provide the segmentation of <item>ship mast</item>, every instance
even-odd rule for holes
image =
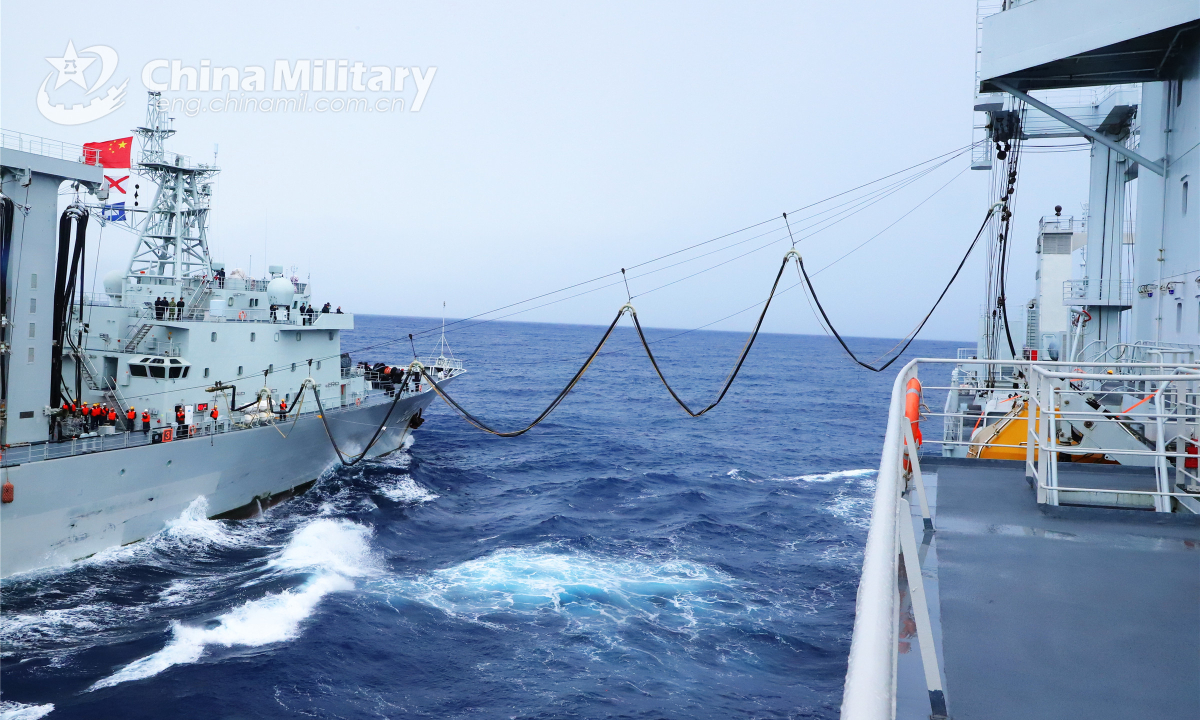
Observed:
[[[152,276],[172,279],[168,284],[178,284],[181,279],[197,275],[211,275],[211,260],[207,243],[206,229],[212,189],[208,181],[220,170],[214,165],[192,164],[189,157],[165,151],[165,140],[175,133],[159,92],[148,92],[146,124],[133,130],[142,139],[138,165],[142,173],[158,185],[155,196],[140,229],[127,271],[130,278]]]

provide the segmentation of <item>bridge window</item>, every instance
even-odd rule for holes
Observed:
[[[29,309],[30,314],[36,313],[36,298],[31,298],[30,301],[30,311]]]
[[[131,376],[140,377],[147,377],[148,375],[146,366],[138,364],[130,364],[129,369]]]
[[[31,322],[29,325],[29,337],[34,338],[35,336],[36,324]]]

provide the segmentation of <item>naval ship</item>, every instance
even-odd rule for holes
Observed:
[[[1200,718],[1200,480],[1197,467],[1200,384],[1200,199],[1191,199],[1191,185],[1200,182],[1200,6],[1195,0],[980,0],[977,7],[975,106],[979,146],[972,167],[991,173],[987,231],[988,261],[978,343],[950,359],[913,359],[895,378],[863,563],[841,712],[846,720],[905,718]],[[1078,216],[1045,197],[1020,197],[1022,211],[1041,209],[1036,238],[1012,231],[1023,151],[1047,141],[1089,144],[1088,204]],[[1036,254],[1036,296],[1006,302],[1007,259],[1031,246]]]
[[[134,216],[136,237],[127,267],[102,276],[103,293],[90,293],[96,279],[85,263],[89,227],[111,219],[104,171],[94,150],[4,130],[0,153],[3,228],[0,249],[0,482],[0,577],[65,564],[151,536],[202,497],[210,517],[247,517],[310,487],[330,467],[382,456],[400,448],[435,396],[431,383],[441,385],[464,373],[462,362],[446,355],[389,365],[354,361],[341,349],[341,333],[354,327],[354,315],[307,310],[317,303],[310,285],[272,265],[267,277],[253,278],[211,259],[207,233],[217,167],[168,150],[173,120],[151,92],[144,126],[134,129],[139,142],[137,169],[150,202]],[[60,194],[77,198],[60,213]]]

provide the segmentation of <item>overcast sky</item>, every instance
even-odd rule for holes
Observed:
[[[3,128],[80,144],[125,135],[145,118],[144,66],[155,59],[180,60],[180,67],[265,67],[267,89],[238,94],[259,98],[300,95],[271,90],[275,60],[345,60],[352,65],[437,69],[418,113],[412,111],[417,87],[411,72],[402,91],[312,92],[306,98],[404,98],[403,110],[384,112],[174,112],[177,135],[167,147],[207,162],[218,142],[220,174],[210,232],[214,258],[261,275],[267,264],[292,265],[315,285],[317,303],[329,301],[351,312],[438,316],[445,300],[449,317],[465,317],[617,270],[791,211],[971,142],[975,4],[972,0],[893,3],[430,3],[150,4],[43,3],[3,0],[0,100]],[[807,266],[819,269],[894,222],[949,181],[931,200],[814,281],[828,310],[845,334],[900,337],[920,319],[953,271],[987,208],[987,173],[967,170],[966,155],[800,245]],[[645,325],[686,328],[707,324],[764,299],[788,242],[772,246],[634,300]],[[1011,284],[1013,305],[1032,295],[1036,221],[1059,203],[1075,215],[1086,198],[1086,152],[1028,155],[1023,166]],[[123,108],[76,127],[56,124],[41,115],[35,98],[70,40],[78,52],[98,44],[115,49],[120,63],[107,86],[129,79]],[[980,252],[925,330],[923,337],[973,342],[983,299]],[[610,287],[512,317],[532,321],[607,323],[625,299],[624,287]],[[784,295],[764,326],[769,332],[820,332],[802,295]],[[635,296],[759,246],[751,243],[630,281]],[[111,228],[103,236],[101,270],[125,267],[134,237]],[[55,103],[81,102],[84,90],[47,85]],[[712,326],[733,331],[751,327],[755,313],[743,313]],[[186,92],[163,95],[208,100],[226,93]]]

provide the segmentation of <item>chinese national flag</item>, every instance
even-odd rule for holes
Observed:
[[[124,138],[120,138],[108,141],[89,143],[84,145],[85,164],[102,166],[106,168],[131,168],[130,160],[132,144],[132,136]]]

